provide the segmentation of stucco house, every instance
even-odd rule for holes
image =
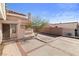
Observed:
[[[78,22],[67,22],[69,23],[64,23],[52,24],[50,25],[53,27],[58,26],[56,27],[61,27],[63,29],[62,32],[62,36],[71,36],[72,37],[79,36],[78,32],[79,30],[78,31],[79,26],[78,28]]]
[[[79,26],[78,22],[69,22],[67,23],[60,23],[54,24],[50,24],[45,28],[41,31],[44,33],[45,33],[53,35],[57,35],[66,36],[72,37],[79,36]]]
[[[0,20],[0,42],[1,44],[2,40],[7,40],[13,38],[17,38],[18,39],[23,38],[26,30],[25,27],[25,25],[29,23],[30,21],[30,17],[31,15],[30,14],[26,15],[24,15],[24,14],[13,11],[9,10],[5,10],[5,4],[2,8],[2,10],[1,9],[0,14],[1,12],[0,17],[1,15]],[[2,13],[2,11],[3,10],[6,11]],[[0,6],[1,8],[1,4]],[[3,7],[4,7],[4,8],[3,9]]]

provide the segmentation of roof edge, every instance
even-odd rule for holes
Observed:
[[[5,12],[16,14],[24,16],[26,16],[26,15],[15,11],[9,10],[8,10]]]

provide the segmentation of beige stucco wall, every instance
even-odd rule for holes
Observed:
[[[26,29],[21,27],[22,25],[26,25],[29,21],[28,22],[28,17],[26,16],[16,14],[10,13],[6,13],[5,6],[5,4],[4,3],[0,3],[0,19],[1,17],[0,24],[0,43],[1,43],[3,38],[2,29],[2,24],[16,24],[17,26],[16,31],[16,35],[18,39],[23,38],[26,30],[24,30]],[[12,29],[10,25],[10,37],[13,37],[14,34],[12,34]]]
[[[18,24],[17,25],[17,38],[19,39],[24,37],[24,32],[25,34],[24,28],[23,30],[20,23]],[[20,22],[20,21],[19,20],[19,22]]]
[[[14,24],[18,25],[17,26],[16,30],[16,34],[12,34],[12,27],[10,25],[10,36],[12,39],[13,35],[16,35],[18,39],[23,38],[25,33],[25,28],[23,28],[20,26],[27,24],[28,23],[28,19],[27,19],[24,17],[16,16],[16,13],[15,16],[10,14],[9,16],[7,13],[7,20],[0,20],[0,44],[2,41],[2,36],[3,38],[2,33],[2,24],[11,24],[9,25]]]
[[[25,25],[26,25],[28,20],[27,21],[23,20],[25,21],[22,20],[19,20],[17,26],[17,35],[18,39],[23,38],[24,38],[25,32],[26,32]]]
[[[72,34],[71,35],[71,37],[75,37],[75,29],[65,29],[67,28],[63,29],[62,33],[63,32],[62,36],[63,35],[64,36],[68,36],[68,33]]]
[[[77,30],[78,37],[79,35],[79,25],[77,28],[78,32]]]
[[[75,30],[77,27],[77,22],[72,22],[74,23],[70,22],[72,23],[64,23],[56,24],[52,24],[52,28],[53,27],[57,26],[62,28],[63,30],[63,31],[62,35],[65,36],[69,36],[66,34],[71,33],[72,37],[76,36],[75,35]]]
[[[73,29],[77,28],[77,22],[71,22],[69,23],[64,23],[56,24],[52,24],[52,27],[58,26],[59,27],[71,29]]]
[[[5,3],[0,3],[0,12],[2,16],[3,19],[6,20],[6,12],[5,7]]]
[[[0,45],[2,41],[2,24],[0,22]]]
[[[17,24],[17,29],[16,27],[17,33],[16,32],[17,39],[23,38],[26,30],[24,29],[26,28],[21,27],[27,24],[28,23],[28,19],[22,16],[23,17],[15,16],[12,14],[8,14],[7,16],[7,20],[5,20],[10,22],[10,24]],[[11,37],[15,34],[11,34],[11,31],[10,33],[11,35],[10,34]],[[11,30],[11,29],[10,28],[10,30]]]
[[[6,12],[5,7],[5,3],[0,3],[0,20],[7,20],[6,19]],[[2,41],[2,22],[0,21],[0,45]]]

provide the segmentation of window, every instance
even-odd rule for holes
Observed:
[[[11,24],[12,32],[12,33],[16,33],[16,24]]]

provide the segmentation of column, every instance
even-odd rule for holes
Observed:
[[[2,42],[2,23],[0,23],[0,45]]]

